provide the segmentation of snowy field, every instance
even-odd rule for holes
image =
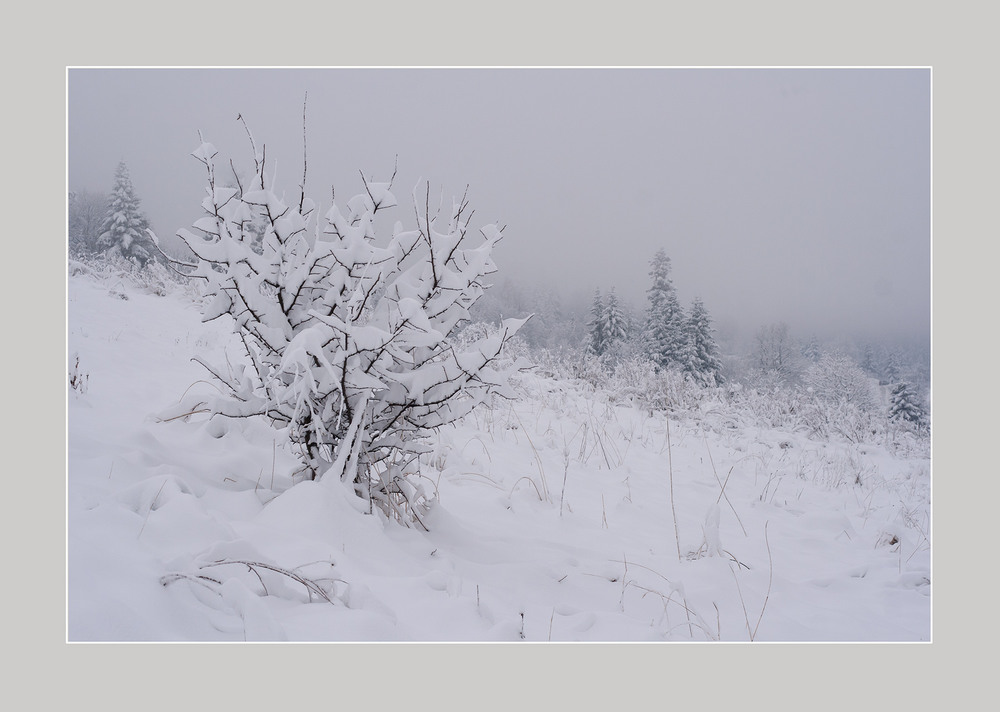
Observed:
[[[527,373],[517,378],[518,400],[499,402],[438,433],[419,480],[433,506],[413,528],[371,513],[341,482],[303,481],[293,475],[299,464],[281,435],[262,422],[208,420],[204,413],[168,420],[164,417],[187,390],[212,388],[192,355],[222,363],[230,337],[223,323],[202,324],[194,298],[176,290],[164,297],[83,274],[68,280],[68,352],[79,356],[80,389],[68,388],[68,640],[73,641],[728,641],[930,641],[931,633],[930,461],[928,449],[813,441],[800,434],[749,427],[720,407],[672,419],[618,402],[584,384]]]

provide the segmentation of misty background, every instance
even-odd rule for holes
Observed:
[[[420,178],[449,198],[468,190],[475,226],[494,221],[506,226],[494,283],[553,288],[566,303],[586,308],[595,288],[616,293],[635,310],[644,308],[650,258],[661,246],[672,260],[672,279],[684,304],[701,297],[723,338],[748,339],[763,325],[785,321],[795,335],[915,342],[930,347],[931,85],[927,69],[88,69],[68,70],[68,191],[109,192],[117,163],[124,160],[151,225],[163,242],[200,216],[205,180],[204,167],[189,154],[200,144],[199,133],[239,167],[253,163],[241,116],[245,119],[289,199],[297,198],[303,175],[303,101],[308,91],[306,192],[325,213],[334,187],[338,203],[363,190],[361,176],[387,181],[399,162],[393,189],[403,209],[394,216],[410,226],[410,193]]]

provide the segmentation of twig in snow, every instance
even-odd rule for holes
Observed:
[[[151,501],[149,509],[148,509],[139,532],[137,535],[137,540],[141,535],[147,522],[156,500],[165,485],[167,481],[166,478],[158,490],[152,501]]]
[[[307,591],[311,601],[313,593],[332,604],[333,600],[330,594],[313,580],[300,575],[293,571],[269,564],[261,562],[242,560],[223,560],[202,565],[201,569],[235,564],[245,566],[260,578],[259,572],[254,569],[259,568],[269,570],[292,579],[302,585]],[[161,579],[161,583],[170,583]]]

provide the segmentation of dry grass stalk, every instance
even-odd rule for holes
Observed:
[[[518,422],[522,431],[523,431],[532,449],[539,472],[542,484],[542,489],[545,494],[543,501],[550,501],[549,498],[548,489],[541,460],[539,454],[522,422],[513,407],[511,407],[511,411]]]
[[[540,501],[544,501],[544,496],[543,498],[542,493],[532,479],[526,476],[521,476],[515,483],[508,497],[512,497],[513,494],[516,489],[518,484],[522,481],[528,481],[532,485],[536,492],[538,496]]]
[[[668,466],[670,501],[673,520],[675,533],[675,539],[678,562],[682,561],[679,539],[679,530],[675,505],[673,480],[672,461],[669,422],[669,417],[665,417],[666,431],[666,437],[668,460]]]
[[[708,442],[706,437],[705,442],[706,446],[715,478],[720,485],[721,491],[716,503],[718,503],[724,497],[728,505],[729,505],[742,529],[745,536],[749,536],[737,512],[725,492],[726,487],[735,466],[731,467],[728,473],[725,482],[720,481],[715,467],[714,462]]]
[[[752,635],[751,642],[755,637],[768,602],[772,583],[773,573],[773,562],[767,534],[767,527],[769,522],[766,521],[764,530],[765,538],[765,543],[767,548],[769,560],[769,576],[768,587],[763,605]]]

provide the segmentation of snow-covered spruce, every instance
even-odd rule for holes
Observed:
[[[693,301],[685,326],[685,370],[701,385],[714,386],[723,383],[722,365],[717,346],[712,335],[711,318],[702,301],[697,298]]]
[[[604,331],[605,322],[604,313],[604,302],[599,288],[596,288],[591,308],[591,318],[588,324],[588,332],[589,336],[587,349],[589,353],[598,356],[604,353],[606,342]]]
[[[258,151],[249,132],[256,170],[249,185],[234,172],[231,178],[219,175],[215,147],[205,142],[192,154],[206,166],[208,183],[203,217],[178,235],[198,258],[186,266],[191,275],[204,281],[207,297],[203,320],[231,319],[244,358],[242,364],[203,364],[221,386],[221,394],[188,394],[175,413],[206,410],[217,416],[233,418],[267,417],[276,428],[286,428],[310,478],[351,482],[358,494],[396,519],[418,522],[423,493],[407,475],[415,472],[429,432],[462,418],[491,394],[509,396],[508,375],[526,365],[521,360],[502,371],[496,363],[506,343],[527,319],[506,319],[497,333],[459,347],[453,337],[486,287],[484,278],[496,270],[490,254],[503,232],[494,224],[479,229],[479,246],[471,246],[470,213],[465,197],[442,210],[431,205],[429,184],[413,189],[415,229],[405,230],[399,221],[388,239],[376,239],[375,214],[398,206],[389,183],[364,182],[364,191],[350,199],[343,210],[334,202],[319,225],[310,227],[316,206],[303,193],[297,205],[285,205],[266,173],[264,151]]]
[[[926,416],[919,402],[913,387],[909,383],[904,381],[893,385],[891,389],[889,412],[889,419],[893,421],[906,422],[918,427],[924,425]]]
[[[604,325],[602,330],[605,340],[605,350],[611,349],[628,339],[628,328],[626,318],[613,286],[608,293],[604,307]]]
[[[647,314],[646,333],[647,352],[651,360],[661,368],[668,368],[672,366],[683,366],[686,344],[685,333],[685,317],[674,286],[670,278],[671,261],[662,248],[655,253],[650,265],[651,286],[648,290],[649,305]]]
[[[96,242],[100,251],[109,255],[120,255],[142,267],[153,258],[153,249],[147,231],[149,226],[146,218],[139,209],[140,201],[135,192],[126,163],[122,160],[117,167],[102,231]]]
[[[599,287],[595,292],[594,300],[591,309],[592,320],[588,323],[589,333],[588,351],[596,356],[615,355],[610,352],[620,351],[622,345],[629,337],[629,326],[624,312],[613,287],[606,297],[602,299]]]

